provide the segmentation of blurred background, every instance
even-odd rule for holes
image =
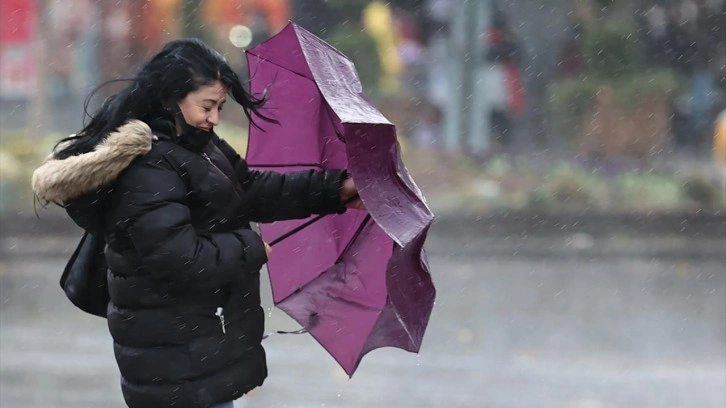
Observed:
[[[105,81],[127,78],[168,40],[191,36],[201,38],[224,54],[242,78],[249,78],[243,52],[277,33],[290,19],[337,47],[355,62],[367,97],[395,124],[405,162],[437,216],[427,246],[438,297],[420,356],[380,349],[367,356],[353,379],[349,381],[326,353],[307,335],[266,339],[271,375],[264,386],[236,404],[242,407],[724,407],[726,399],[726,0],[62,0],[0,0],[0,407],[123,407],[110,337],[102,320],[84,315],[65,299],[56,283],[81,234],[58,209],[37,204],[29,190],[30,175],[59,139],[82,128],[85,101],[91,112],[120,85],[103,86],[92,100],[86,97]],[[244,153],[248,126],[240,109],[230,106],[217,132]],[[273,308],[265,287],[268,330],[293,328],[294,322]]]

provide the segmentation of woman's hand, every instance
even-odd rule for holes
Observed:
[[[354,181],[352,177],[344,179],[341,185],[340,192],[341,199],[345,204],[347,208],[357,209],[361,210],[365,209],[365,206],[360,198]]]
[[[263,242],[264,244],[265,250],[268,257],[272,254],[272,248],[267,242]]]

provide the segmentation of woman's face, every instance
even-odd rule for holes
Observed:
[[[227,88],[220,81],[216,81],[211,84],[203,86],[197,90],[190,93],[178,103],[179,107],[186,122],[190,125],[206,131],[211,131],[219,122],[222,109],[226,101]],[[181,132],[181,126],[177,122],[177,130]]]

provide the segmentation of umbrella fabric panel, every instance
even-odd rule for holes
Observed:
[[[396,347],[413,352],[418,352],[432,311],[436,294],[423,245],[426,237],[427,228],[424,233],[415,238],[409,246],[403,248],[396,246],[387,268],[386,275],[386,284],[388,297],[386,306],[364,348],[363,355],[374,349],[387,346]]]
[[[271,285],[273,293],[273,300],[278,303],[305,286],[315,279],[338,260],[358,228],[364,220],[366,214],[361,211],[349,211],[343,214],[327,216],[319,221],[307,227],[305,231],[291,236],[277,244],[274,249],[275,253],[289,254],[289,256],[270,257],[268,264],[269,270],[275,272],[270,274]],[[306,220],[295,220],[297,221],[278,222],[261,226],[263,239],[269,242],[296,227]]]
[[[420,191],[405,168],[400,158],[400,149],[395,136],[395,128],[391,125],[345,124],[346,129],[349,169],[355,176],[357,183],[365,187],[359,189],[359,193],[377,223],[396,240],[399,245],[405,246],[422,233],[432,221],[433,215],[423,199]]]
[[[284,172],[308,168],[346,168],[354,178],[367,211],[349,211],[341,215],[330,215],[277,245],[268,265],[275,304],[302,325],[339,363],[349,375],[353,374],[365,354],[378,347],[391,346],[418,352],[433,307],[435,294],[423,247],[433,216],[402,162],[394,126],[364,98],[354,65],[343,54],[300,27],[290,24],[285,30],[248,53],[253,93],[258,96],[267,91],[268,100],[262,114],[277,120],[280,124],[258,121],[262,129],[251,127],[248,160],[252,168],[268,168]],[[301,221],[286,221],[261,226],[263,237],[269,241],[300,225]]]
[[[387,301],[386,276],[379,271],[384,270],[392,253],[394,244],[390,237],[373,222],[368,222],[338,263],[329,268],[315,280],[277,305],[310,332],[314,337],[341,365],[351,375],[362,356],[361,352]]]
[[[323,144],[338,143],[337,149],[342,151],[327,160],[327,166],[346,166],[344,147],[335,134],[328,109],[314,82],[264,61],[259,61],[257,74],[259,81],[252,81],[251,91],[258,97],[266,93],[267,102],[259,113],[279,123],[268,122],[257,116],[252,116],[256,126],[251,126],[246,159],[251,167],[265,168],[273,166],[305,165],[310,166],[322,164],[322,148]],[[332,133],[332,138],[320,139],[319,134]]]
[[[273,64],[286,67],[286,69],[304,78],[313,79],[308,63],[303,53],[296,35],[294,25],[288,24],[281,32],[250,50],[246,52],[247,59],[250,66],[249,70],[253,80],[262,83],[266,81],[257,81],[256,75],[263,70],[256,68],[255,61],[263,59]]]
[[[363,97],[362,86],[354,65],[346,56],[322,40],[302,28],[295,26],[296,33],[313,77],[324,98],[343,123],[372,123],[391,124],[388,120]]]

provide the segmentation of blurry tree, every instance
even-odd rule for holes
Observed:
[[[620,4],[624,3],[624,1],[622,0],[594,0],[600,10],[607,10],[607,9],[616,7]]]
[[[209,30],[205,27],[200,14],[201,7],[204,0],[184,0],[182,7],[183,29],[184,36],[198,38],[206,42],[209,41]]]
[[[337,0],[333,2],[329,2],[329,6],[339,23],[356,22],[360,20],[362,11],[370,2],[369,0]]]
[[[550,104],[560,135],[567,136],[581,150],[599,155],[620,154],[646,155],[655,152],[665,139],[669,125],[669,104],[671,99],[680,88],[680,82],[674,73],[668,70],[650,71],[643,69],[640,63],[638,38],[632,22],[609,19],[598,19],[586,25],[581,47],[586,61],[586,70],[582,76],[557,82],[550,87]]]
[[[578,19],[583,23],[589,23],[608,15],[614,10],[621,9],[625,6],[629,5],[629,0],[572,0],[573,4],[573,8]]]
[[[615,23],[607,22],[592,24],[586,28],[584,41],[582,46],[587,68],[589,74],[600,78],[615,79],[636,73],[639,68],[638,38],[627,23]]]
[[[296,1],[291,1],[291,10],[292,20],[317,36],[324,37],[334,20],[328,2],[324,0],[298,0]]]
[[[367,0],[339,0],[332,2],[312,0],[303,2],[293,2],[302,4],[293,5],[293,19],[338,49],[352,60],[358,72],[365,94],[374,99],[378,93],[377,85],[382,74],[381,62],[376,42],[363,27],[362,20],[362,12],[371,2]]]
[[[379,79],[381,75],[381,66],[376,43],[372,38],[357,25],[349,24],[338,26],[326,40],[333,46],[350,58],[355,65],[357,71],[363,87],[364,93],[371,98],[375,98],[378,93],[377,87]]]

